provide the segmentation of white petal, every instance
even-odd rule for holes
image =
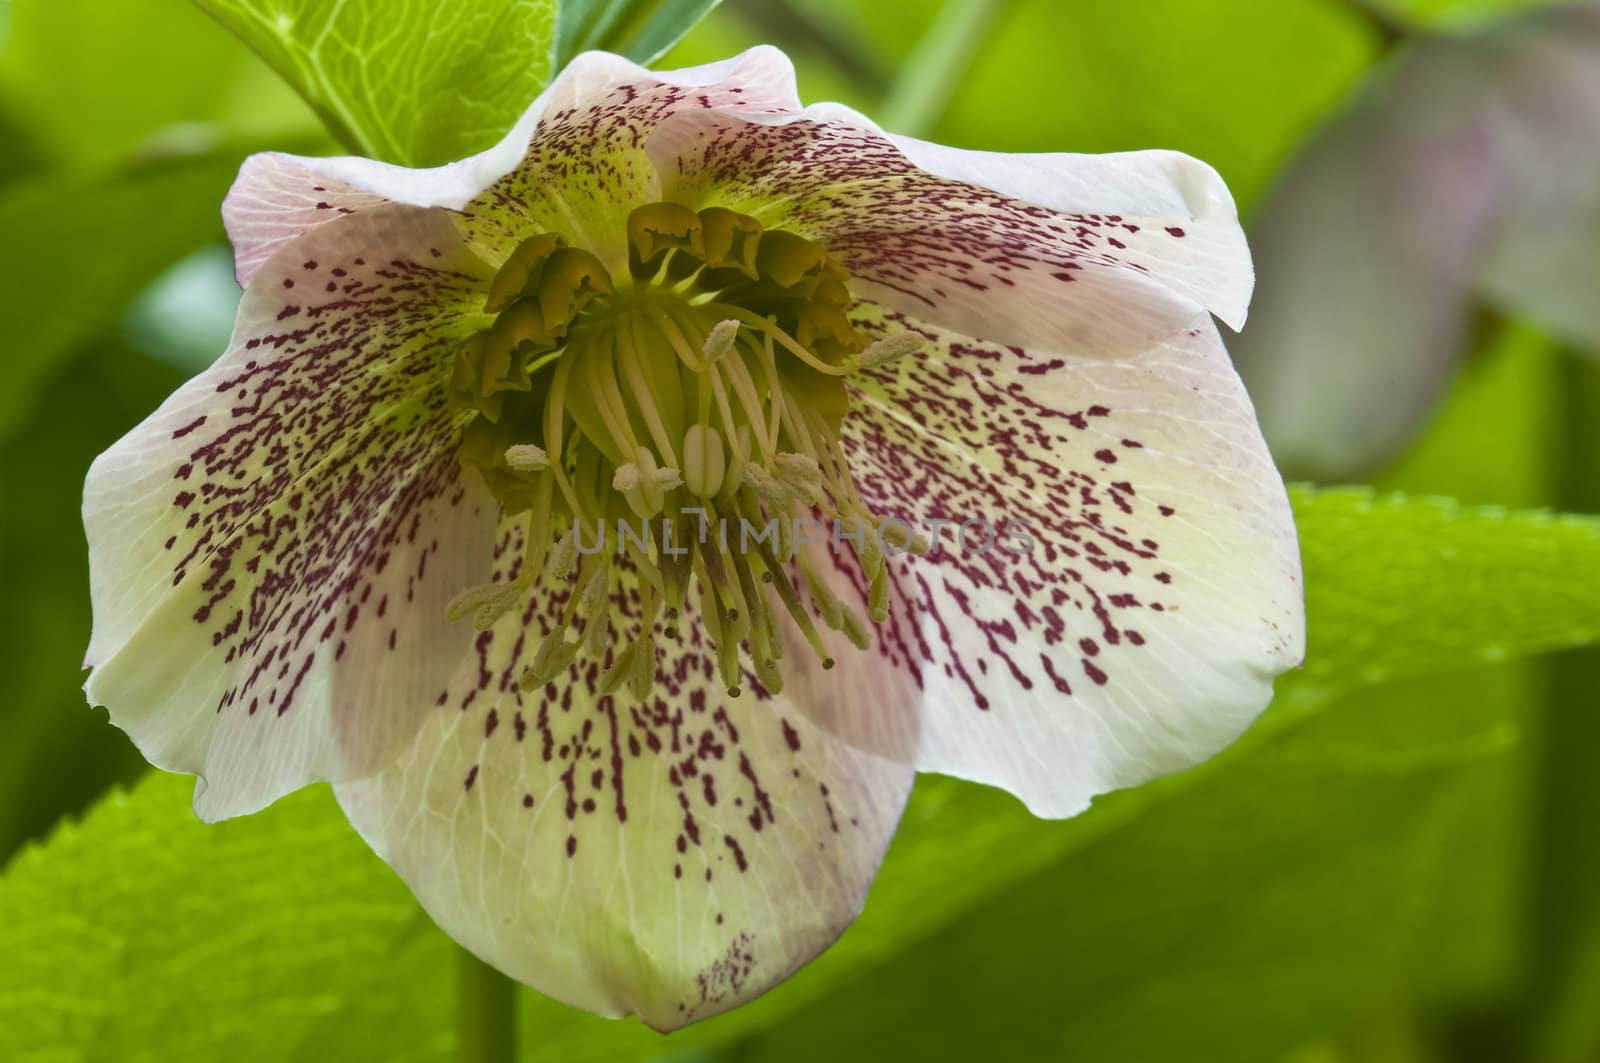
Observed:
[[[810,722],[808,715],[874,706],[885,713],[915,705],[914,679],[869,653],[841,654],[835,670],[792,661],[784,694],[767,698],[753,687],[736,699],[725,695],[700,623],[691,608],[683,617],[683,643],[662,636],[654,690],[642,703],[626,690],[597,694],[598,667],[580,663],[559,681],[523,694],[516,683],[562,600],[538,598],[479,638],[476,652],[456,676],[409,752],[378,776],[337,786],[338,797],[361,834],[403,877],[435,920],[457,940],[502,971],[564,1002],[609,1015],[633,1013],[662,1030],[719,1013],[764,991],[828,946],[858,913],[911,786],[912,770],[904,758],[882,758],[857,750]],[[511,528],[501,542],[506,556],[520,556],[521,540]],[[616,634],[615,651],[635,641],[637,627]]]
[[[1185,331],[1130,359],[1081,359],[979,343],[902,320],[935,339],[936,352],[869,373],[845,425],[853,472],[869,506],[901,517],[950,519],[939,555],[903,559],[901,586],[913,586],[924,651],[920,767],[1003,786],[1043,816],[1080,812],[1094,795],[1193,765],[1231,742],[1267,704],[1273,677],[1301,661],[1304,615],[1293,519],[1249,406],[1209,317],[1199,314]],[[963,550],[956,526],[975,520]],[[985,551],[986,523],[996,537]]]
[[[277,153],[260,154],[247,159],[223,207],[224,222],[235,251],[236,275],[242,285],[284,244],[306,230],[341,215],[387,202],[460,209],[523,163],[536,136],[553,137],[572,125],[573,114],[658,87],[718,90],[689,103],[756,115],[799,109],[792,66],[780,50],[760,46],[724,62],[672,71],[649,71],[621,57],[601,52],[579,54],[535,101],[501,141],[483,153],[438,168],[413,169],[357,157],[309,158]],[[632,121],[658,121],[668,112],[658,107],[653,115],[641,106]]]
[[[482,264],[464,253],[450,221],[437,212],[388,205],[309,232],[259,270],[243,300],[229,352],[94,462],[84,499],[95,623],[87,658],[88,694],[158,767],[203,775],[196,808],[209,819],[252,811],[306,782],[369,772],[409,739],[421,719],[415,691],[440,686],[470,642],[442,619],[448,600],[481,577],[493,544],[494,506],[460,471],[453,453],[457,428],[441,394],[456,337],[471,328],[483,280]]]

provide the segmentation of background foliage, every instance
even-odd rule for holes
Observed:
[[[1581,268],[1538,279],[1505,272],[1527,189],[1572,216],[1573,240],[1587,239],[1582,189],[1600,186],[1600,163],[1556,136],[1600,114],[1600,91],[1506,62],[1439,72],[1438,50],[1469,47],[1513,56],[1552,25],[1583,56],[1585,16],[1529,3],[1319,0],[727,0],[661,63],[704,62],[766,40],[795,56],[806,99],[840,98],[904,130],[962,146],[1014,151],[1181,148],[1218,166],[1256,229],[1264,274],[1294,279],[1264,293],[1256,316],[1319,307],[1319,327],[1240,349],[1266,423],[1320,428],[1273,435],[1289,470],[1367,486],[1295,492],[1308,574],[1312,650],[1260,724],[1230,752],[1196,771],[1106,799],[1070,823],[1036,822],[1003,793],[924,778],[863,918],[822,960],[753,1005],[665,1039],[632,1022],[610,1023],[522,994],[522,1057],[529,1060],[994,1058],[1312,1063],[1600,1060],[1600,861],[1591,826],[1600,808],[1595,642],[1600,640],[1600,520],[1545,511],[1600,512],[1600,377],[1570,313]],[[204,828],[188,814],[189,781],[151,773],[77,689],[89,622],[78,496],[88,461],[222,348],[236,300],[216,207],[249,151],[362,152],[410,164],[436,163],[487,146],[570,53],[599,45],[650,61],[713,5],[707,0],[498,0],[443,6],[396,0],[0,0],[0,310],[9,325],[0,430],[0,1059],[436,1060],[455,1053],[453,947],[345,825],[324,790],[304,792],[255,817]],[[1532,151],[1573,182],[1514,165],[1480,198],[1445,196],[1451,181]],[[1417,169],[1414,146],[1438,133],[1462,150],[1448,170]],[[1284,374],[1324,373],[1312,402],[1277,387]],[[1473,203],[1484,248],[1452,243]],[[1448,255],[1461,264],[1448,287],[1428,272]],[[1533,93],[1563,106],[1506,108]],[[1446,311],[1463,323],[1443,332],[1427,323]],[[1406,177],[1341,185],[1345,173]]]

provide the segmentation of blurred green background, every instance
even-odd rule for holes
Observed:
[[[1494,646],[1464,650],[1443,669],[1401,668],[1293,687],[1241,747],[1199,771],[1102,802],[1073,824],[1033,824],[1008,797],[936,779],[924,782],[863,921],[834,952],[751,1008],[664,1040],[634,1024],[594,1020],[525,994],[524,1058],[1256,1060],[1287,1063],[1600,1060],[1599,660],[1591,650],[1494,662]],[[90,620],[79,499],[88,462],[224,347],[237,297],[217,209],[241,158],[257,150],[338,153],[309,107],[227,31],[181,0],[0,0],[0,304],[7,327],[0,405],[0,838],[0,969],[0,1056],[23,1059],[440,1059],[453,1053],[448,945],[312,792],[243,825],[192,825],[181,780],[142,780],[143,761],[79,691]],[[1296,298],[1320,303],[1316,341],[1237,348],[1287,473],[1500,507],[1600,512],[1600,377],[1584,327],[1503,285],[1449,271],[1474,254],[1449,240],[1522,194],[1563,209],[1600,270],[1600,213],[1581,194],[1600,185],[1581,131],[1600,130],[1600,86],[1553,85],[1567,140],[1543,141],[1545,112],[1438,147],[1483,117],[1475,108],[1528,24],[1586,55],[1588,24],[1500,22],[1538,4],[1400,0],[1380,8],[1344,0],[727,0],[660,65],[712,61],[760,41],[782,45],[796,61],[805,100],[842,99],[892,127],[958,146],[1006,151],[1184,150],[1218,167],[1257,233],[1264,287],[1255,313],[1293,322]],[[1455,34],[1489,57],[1461,78],[1436,78],[1433,34]],[[1486,593],[1424,621],[1492,627],[1519,604]],[[1339,541],[1329,532],[1313,576],[1340,590]],[[1359,179],[1302,202],[1295,195],[1336,171]],[[1557,299],[1600,299],[1580,268]],[[1334,381],[1309,397],[1282,382],[1304,372]],[[1489,577],[1524,564],[1514,550],[1496,559]],[[134,789],[67,827],[116,787]],[[1450,182],[1483,179],[1481,203]]]

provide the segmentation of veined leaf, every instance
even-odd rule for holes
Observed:
[[[317,0],[194,0],[201,7],[247,43],[309,102],[330,130],[351,152],[407,166],[438,165],[483,150],[499,139],[552,77],[557,0],[475,0],[471,3],[438,4],[408,0],[347,0],[333,4]]]
[[[21,853],[0,885],[0,953],[7,958],[0,984],[0,1059],[53,1061],[209,1059],[249,1061],[449,1058],[449,980],[431,981],[431,972],[449,968],[448,942],[431,928],[402,885],[354,838],[325,789],[296,794],[262,816],[206,828],[188,810],[189,780],[154,773],[130,792],[104,799],[82,824],[60,827],[45,846]],[[358,1052],[325,1054],[330,1017],[359,1028]]]
[[[335,5],[316,0],[194,0],[247,43],[309,102],[330,130],[351,152],[407,166],[439,165],[484,150],[498,140],[567,61],[580,51],[603,48],[647,64],[662,54],[715,5],[717,0],[479,0],[469,3],[439,4],[394,0],[345,0]]]

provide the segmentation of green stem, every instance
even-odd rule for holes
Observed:
[[[1528,959],[1526,1013],[1529,1041],[1520,1058],[1558,1063],[1600,1058],[1600,1020],[1591,1003],[1600,986],[1600,849],[1594,845],[1594,817],[1600,806],[1600,777],[1594,769],[1594,751],[1600,747],[1600,714],[1593,710],[1594,691],[1600,682],[1600,649],[1593,647],[1556,655],[1549,662],[1550,687],[1542,714],[1543,729],[1534,825],[1532,954]],[[1600,513],[1600,429],[1600,364],[1582,352],[1565,350],[1551,440],[1556,508],[1571,512]]]
[[[942,116],[1007,0],[945,0],[939,14],[906,61],[901,74],[889,90],[881,110],[884,128],[910,136],[924,136]]]
[[[458,948],[458,1023],[460,1060],[464,1063],[515,1063],[517,1055],[516,1040],[516,983],[466,950]]]

